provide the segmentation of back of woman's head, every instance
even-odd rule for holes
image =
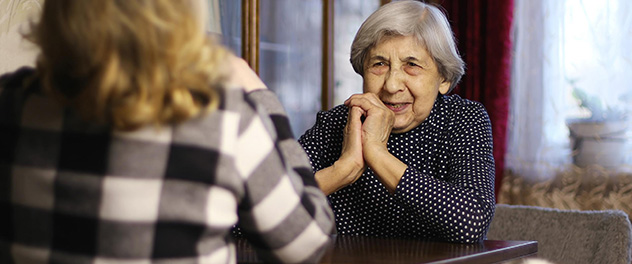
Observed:
[[[223,81],[225,73],[220,64],[226,53],[224,49],[213,43],[206,35],[194,9],[193,0],[46,0],[41,19],[33,28],[29,36],[42,50],[36,65],[44,86],[63,102],[78,111],[84,118],[109,124],[119,130],[133,130],[142,126],[182,122],[218,104],[217,86]]]

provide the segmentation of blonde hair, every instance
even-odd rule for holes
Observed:
[[[76,110],[86,119],[109,124],[118,130],[133,130],[149,124],[157,125],[182,122],[208,110],[215,109],[219,103],[218,87],[222,85],[227,72],[221,64],[226,57],[227,51],[207,37],[197,18],[191,0],[46,0],[41,19],[27,37],[42,49],[37,61],[37,69],[42,78],[43,86],[61,101]]]

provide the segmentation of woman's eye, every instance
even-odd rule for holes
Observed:
[[[367,69],[372,73],[378,75],[384,74],[388,69],[388,64],[382,61],[383,62],[378,62],[372,63],[370,67]]]
[[[412,62],[408,62],[407,64],[406,62],[406,67],[404,67],[404,69],[408,74],[413,75],[418,75],[421,73],[422,69],[422,67]]]

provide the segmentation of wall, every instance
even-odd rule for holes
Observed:
[[[20,32],[25,32],[28,28],[28,22],[37,17],[41,11],[44,0],[0,0],[0,74],[12,71],[24,65],[34,65],[35,58],[37,53],[36,47],[28,41],[24,40]]]

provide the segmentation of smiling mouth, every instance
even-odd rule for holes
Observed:
[[[399,108],[407,104],[404,103],[400,103],[396,104],[391,103],[387,103],[387,105],[397,108]]]
[[[409,103],[385,103],[386,106],[393,111],[399,111],[405,108],[408,104]]]

